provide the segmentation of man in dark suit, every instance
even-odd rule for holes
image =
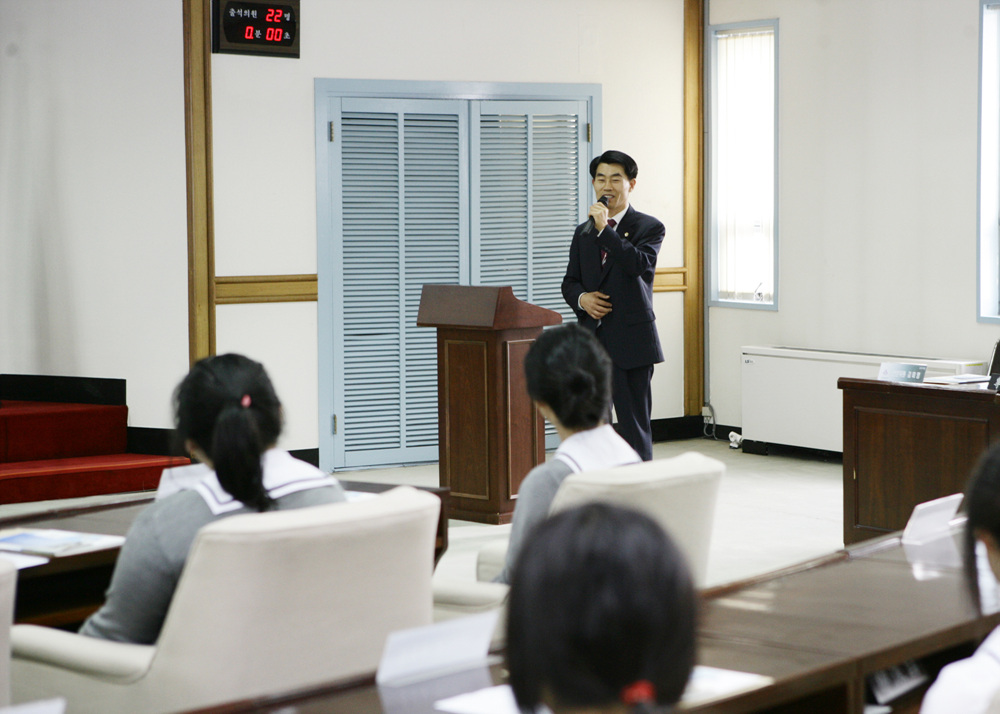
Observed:
[[[645,461],[653,458],[650,423],[652,366],[663,360],[652,304],[652,287],[657,256],[665,231],[663,224],[654,217],[636,211],[629,203],[629,195],[636,185],[637,169],[635,161],[622,151],[608,151],[591,161],[590,171],[597,200],[590,208],[588,221],[577,226],[571,243],[568,267],[562,285],[562,295],[578,316],[580,324],[594,331],[613,361],[612,391],[618,431]]]

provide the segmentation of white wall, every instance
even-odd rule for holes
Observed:
[[[155,0],[0,0],[0,371],[127,378],[133,426],[169,427],[169,395],[187,368],[186,226],[183,103],[183,48],[181,3]],[[465,0],[369,0],[361,4],[318,0],[304,7],[300,59],[212,55],[216,265],[218,275],[313,273],[317,271],[313,79],[328,78],[505,82],[600,83],[603,87],[603,146],[632,153],[641,167],[634,205],[661,218],[668,228],[660,265],[682,265],[682,0],[620,0],[612,6],[596,0],[516,0],[500,4]],[[217,351],[239,350],[266,362],[288,411],[287,448],[317,446],[315,304],[224,306],[218,309]],[[654,417],[678,416],[683,413],[681,308],[678,295],[657,295],[656,308],[669,362],[657,371]]]
[[[775,18],[779,19],[779,309],[776,313],[713,307],[709,311],[710,396],[720,424],[740,425],[740,348],[744,345],[776,345],[928,357],[986,359],[998,334],[997,327],[976,323],[976,280],[978,0],[710,0],[710,24]]]
[[[126,378],[131,425],[168,427],[170,390],[187,369],[186,219],[181,12],[180,4],[140,0],[0,0],[0,372]]]
[[[713,23],[779,18],[780,310],[771,313],[715,308],[709,310],[709,386],[720,424],[740,424],[739,348],[751,343],[942,357],[984,357],[996,337],[996,328],[975,322],[978,0],[710,0],[709,21]],[[186,226],[184,174],[181,4],[141,0],[0,0],[0,371],[127,378],[134,426],[169,426],[169,393],[187,366]],[[365,3],[310,3],[299,60],[213,55],[217,264],[220,275],[316,272],[312,82],[315,77],[465,81],[585,82],[604,86],[603,145],[629,151],[641,163],[635,206],[661,217],[668,230],[660,265],[681,265],[682,0],[621,0],[612,17],[630,20],[620,39],[605,40],[600,29],[611,10],[595,0],[520,0],[502,5],[456,0],[375,0]],[[286,305],[219,308],[219,348],[266,355],[291,412],[289,448],[315,447],[315,336],[309,307]],[[655,305],[669,361],[657,371],[654,417],[682,414],[680,296],[658,293]],[[117,33],[107,42],[103,22],[111,17]],[[274,333],[281,334],[287,349],[274,350]]]
[[[603,147],[624,150],[635,157],[641,169],[633,204],[659,217],[668,229],[659,265],[682,265],[682,160],[683,0],[622,0],[614,5],[615,16],[629,19],[627,37],[604,39],[607,5],[596,0],[519,0],[500,5],[459,0],[374,0],[363,3],[313,3],[303,15],[300,60],[216,54],[212,57],[217,271],[221,275],[316,272],[316,220],[313,82],[314,78],[495,82],[600,83],[603,91]],[[280,392],[296,424],[289,422],[288,441],[291,447],[316,446],[316,409],[316,335],[303,332],[280,352],[269,348],[270,333],[262,327],[280,318],[269,317],[255,329],[247,323],[253,307],[240,309],[240,324],[255,333],[229,326],[230,310],[219,310],[219,351],[231,349],[239,332],[241,347],[251,354],[269,353],[268,367],[286,376],[287,391]],[[656,370],[654,418],[683,415],[683,336],[681,299],[676,295],[657,295],[655,308],[669,361]]]
[[[780,309],[773,313],[717,308],[709,310],[709,388],[720,424],[740,424],[739,348],[752,343],[940,357],[983,357],[997,336],[995,328],[975,322],[978,0],[710,0],[710,23],[779,18],[779,265]],[[134,426],[169,426],[169,392],[188,366],[181,6],[148,0],[0,0],[0,371],[127,378]],[[668,228],[660,265],[681,265],[682,0],[622,0],[612,16],[630,19],[627,39],[605,39],[600,28],[610,10],[595,0],[521,0],[500,5],[457,0],[363,3],[311,3],[298,60],[213,55],[217,264],[220,275],[316,272],[312,82],[315,77],[464,81],[601,83],[604,91],[604,148],[619,147],[640,160],[636,206],[660,217]],[[289,448],[315,447],[315,340],[307,308],[291,305],[220,308],[219,348],[272,355],[271,332],[297,328],[268,366],[279,378],[291,413]],[[657,370],[654,417],[682,414],[680,296],[658,293],[655,307],[669,361]],[[114,18],[115,41],[100,43],[106,18]]]

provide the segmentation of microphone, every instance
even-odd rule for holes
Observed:
[[[588,235],[596,231],[596,228],[594,220],[592,216],[588,216],[588,220],[587,225],[584,229],[583,232],[584,235]],[[603,194],[597,201],[607,207],[609,203],[609,196]]]

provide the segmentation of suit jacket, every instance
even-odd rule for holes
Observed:
[[[598,235],[584,233],[587,222],[577,226],[571,243],[568,267],[561,287],[564,298],[577,315],[581,325],[596,331],[599,323],[578,307],[579,296],[586,292],[600,291],[610,296],[612,311],[601,320],[598,336],[616,366],[627,369],[659,363],[663,360],[652,304],[652,289],[657,255],[665,233],[664,225],[654,217],[638,212],[630,205],[616,228],[608,226]],[[606,263],[601,265],[601,248],[608,252]]]

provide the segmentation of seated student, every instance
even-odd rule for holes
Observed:
[[[990,710],[991,701],[1000,693],[1000,627],[988,635],[971,657],[957,661],[943,668],[925,696],[920,710],[922,714],[982,714]],[[964,564],[967,585],[974,602],[981,612],[983,599],[981,593],[977,557],[977,544],[981,543],[986,551],[989,568],[995,576],[1000,577],[1000,447],[994,447],[981,458],[968,485],[963,505],[967,515],[964,537]]]
[[[551,504],[562,481],[570,474],[641,462],[640,456],[607,423],[611,408],[611,361],[603,347],[591,331],[574,324],[544,331],[527,352],[524,365],[528,393],[540,412],[555,426],[561,442],[552,459],[533,468],[521,483],[513,515],[505,566],[494,581],[509,584],[512,568],[527,533],[548,515]]]
[[[282,406],[262,365],[241,355],[227,354],[198,361],[174,392],[175,427],[190,453],[203,463],[183,468],[204,476],[190,488],[180,490],[154,502],[139,515],[129,531],[118,558],[104,605],[83,624],[81,634],[118,641],[147,644],[156,642],[183,567],[198,529],[211,522],[233,514],[310,506],[346,500],[338,480],[274,447],[282,427]]]
[[[645,514],[615,505],[590,503],[552,515],[531,533],[514,572],[509,595],[506,656],[510,684],[519,708],[528,713],[543,703],[557,714],[573,712],[608,713],[650,711],[656,706],[673,705],[680,699],[695,664],[697,599],[691,576],[682,554],[661,527]]]

